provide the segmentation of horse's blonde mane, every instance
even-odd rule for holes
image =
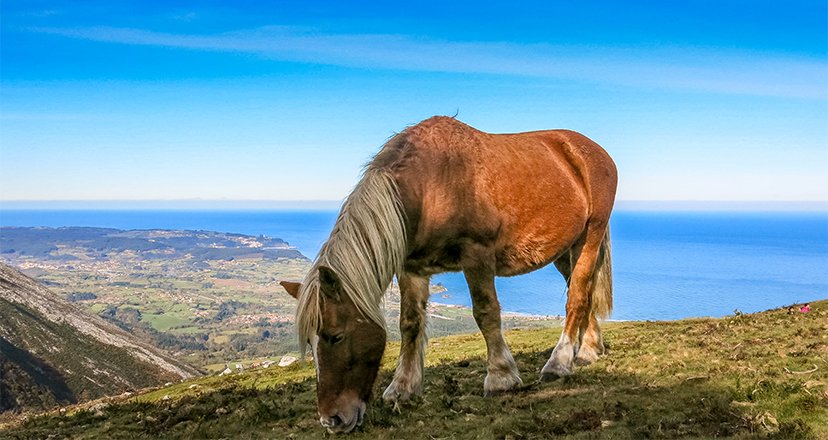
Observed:
[[[385,320],[382,305],[382,298],[387,287],[394,275],[400,272],[404,260],[406,245],[405,218],[396,181],[388,170],[369,165],[364,172],[362,178],[344,203],[328,240],[323,246],[303,282],[299,293],[296,321],[300,344],[304,347],[310,337],[316,334],[321,325],[319,266],[325,266],[333,270],[338,276],[345,292],[362,314],[385,329]]]

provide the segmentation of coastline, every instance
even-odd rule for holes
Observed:
[[[828,218],[823,215],[785,213],[657,212],[620,210],[613,217],[613,259],[620,264],[613,275],[618,301],[612,316],[621,320],[671,320],[706,316],[717,317],[731,315],[735,308],[745,312],[755,312],[824,296],[828,280],[824,272],[828,259],[823,243],[828,239],[825,227]],[[20,211],[0,209],[2,225],[63,227],[70,226],[108,227],[120,229],[174,229],[222,231],[258,236],[280,237],[311,259],[329,235],[337,214],[332,211],[142,211]],[[544,317],[564,314],[563,280],[553,269],[500,280],[499,296],[503,313],[518,311]],[[434,284],[443,282],[453,296],[447,299],[432,295],[434,303],[453,303],[471,306],[462,276],[434,276]]]
[[[523,312],[517,312],[505,310],[501,312],[501,318],[511,318],[532,321],[541,321],[558,320],[563,322],[565,320],[565,316],[559,315],[551,315],[535,314]],[[439,308],[446,308],[460,310],[467,310],[470,314],[473,308],[463,305],[452,304],[431,300],[430,299],[429,304]],[[673,321],[672,319],[658,320],[641,320],[619,319],[605,319],[600,322],[636,322]],[[691,317],[685,319],[708,318],[706,317]]]
[[[501,311],[501,317],[506,318],[512,318],[528,320],[563,320],[565,317],[558,315],[546,315],[526,313],[523,312]],[[471,314],[472,308],[467,306],[454,304],[445,303],[437,301],[430,300],[429,305],[439,308],[443,308],[468,311]]]

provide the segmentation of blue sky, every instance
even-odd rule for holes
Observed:
[[[467,2],[176,2],[2,1],[0,117],[0,203],[27,200],[339,200],[349,192],[364,164],[392,133],[434,114],[449,114],[487,132],[511,132],[551,128],[575,128],[603,145],[619,164],[621,200],[828,200],[828,8],[825,1],[529,2],[498,6]]]

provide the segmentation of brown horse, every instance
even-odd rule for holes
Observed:
[[[488,365],[483,392],[490,396],[522,385],[516,364],[502,335],[500,311],[494,277],[524,274],[553,262],[568,282],[565,329],[541,373],[543,381],[571,374],[575,363],[591,363],[604,351],[597,319],[608,316],[612,303],[609,221],[618,182],[614,163],[599,145],[574,131],[554,130],[512,134],[487,134],[449,117],[433,117],[403,131],[388,141],[364,171],[363,177],[344,203],[334,228],[302,284],[282,283],[299,300],[296,319],[300,341],[311,345],[316,363],[318,403],[321,424],[333,432],[348,432],[361,423],[379,367],[386,341],[385,322],[380,300],[394,275],[398,278],[401,294],[400,328],[402,348],[394,377],[382,396],[388,402],[402,401],[422,392],[426,308],[430,275],[448,271],[462,271],[470,289],[474,317],[487,343]]]

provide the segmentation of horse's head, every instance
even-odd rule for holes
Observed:
[[[308,341],[313,350],[317,373],[317,392],[320,423],[331,432],[348,432],[361,424],[379,368],[386,341],[386,332],[383,328],[362,314],[344,290],[337,273],[322,265],[319,269],[319,294],[321,321],[315,335],[311,335]],[[302,289],[298,283],[282,282],[283,287],[297,299]],[[315,292],[302,292],[307,296]]]

